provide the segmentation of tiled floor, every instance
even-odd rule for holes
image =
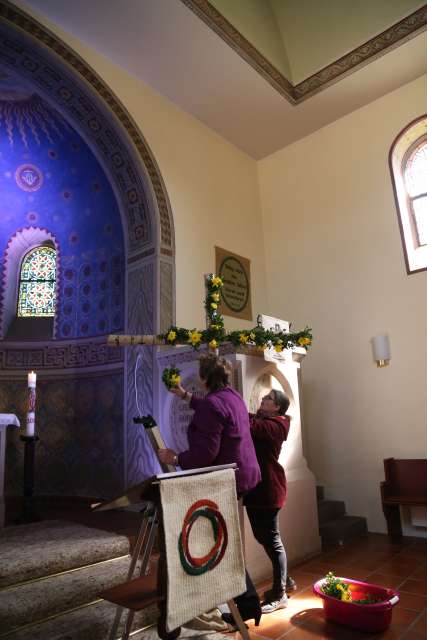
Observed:
[[[263,616],[259,627],[250,626],[251,640],[276,640],[284,638],[288,640],[315,640],[319,639],[346,640],[370,640],[382,638],[389,640],[427,640],[427,540],[404,538],[402,544],[392,544],[386,535],[370,534],[344,546],[329,550],[309,561],[292,569],[290,573],[298,585],[298,590],[291,596],[288,607],[271,614]],[[377,584],[398,589],[401,601],[393,609],[391,626],[387,631],[377,634],[362,632],[328,622],[324,619],[321,600],[313,595],[311,587],[314,582],[331,570],[338,576],[364,580]],[[270,585],[262,585],[261,591]]]

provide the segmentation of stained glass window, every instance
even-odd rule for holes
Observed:
[[[22,262],[20,275],[18,303],[18,316],[25,317],[46,317],[55,315],[55,295],[56,273],[56,251],[52,247],[44,246],[39,246],[27,253]]]

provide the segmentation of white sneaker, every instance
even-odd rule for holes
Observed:
[[[286,608],[288,603],[288,598],[285,593],[280,599],[269,602],[264,603],[261,608],[263,614],[271,613],[280,609]]]

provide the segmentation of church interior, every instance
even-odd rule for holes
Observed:
[[[92,506],[123,494],[162,470],[147,432],[133,417],[153,415],[169,448],[184,451],[191,414],[162,384],[162,369],[177,365],[190,392],[199,393],[197,331],[207,328],[206,275],[217,272],[219,250],[247,265],[245,311],[222,300],[224,331],[243,336],[239,345],[209,343],[233,364],[233,384],[253,414],[263,393],[275,387],[290,396],[291,433],[279,456],[289,484],[286,504],[280,512],[280,527],[295,588],[286,607],[262,617],[259,627],[248,622],[251,640],[290,640],[382,638],[413,640],[427,638],[427,447],[423,352],[427,311],[422,286],[427,274],[427,4],[411,0],[76,0],[0,0],[0,413],[0,492],[0,640],[77,640],[109,638],[116,608],[99,594],[125,581],[141,520],[137,503],[120,510],[92,512]],[[400,592],[388,629],[366,632],[325,619],[321,602],[311,587],[329,572]],[[246,565],[260,594],[271,585],[271,564],[253,535],[242,506],[238,507]],[[265,317],[284,324],[287,332],[310,331],[314,337],[269,354],[248,338]],[[135,614],[129,638],[157,640],[155,601]],[[190,346],[165,337],[166,346],[108,341],[108,336],[169,336],[176,327],[188,327]],[[193,626],[182,628],[181,637],[238,638],[239,632]],[[384,481],[396,482],[391,495]]]

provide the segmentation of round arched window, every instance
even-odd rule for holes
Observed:
[[[47,246],[40,246],[33,249],[26,254],[22,261],[20,273],[17,315],[21,317],[46,317],[55,315],[55,301],[56,297],[55,293],[56,277],[56,252],[54,248]]]

